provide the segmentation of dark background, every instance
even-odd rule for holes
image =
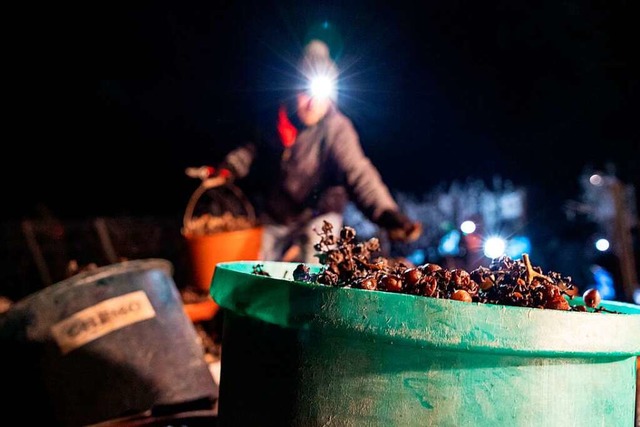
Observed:
[[[565,199],[578,197],[578,175],[586,166],[601,167],[611,161],[624,182],[638,183],[639,134],[637,129],[639,64],[635,40],[640,39],[633,2],[537,1],[454,2],[341,2],[257,1],[135,2],[21,11],[15,15],[20,29],[12,35],[21,44],[10,49],[16,55],[9,68],[16,74],[5,82],[9,110],[4,175],[9,202],[2,214],[7,219],[41,214],[43,210],[62,218],[98,215],[179,215],[196,183],[183,176],[185,166],[215,163],[236,137],[251,133],[275,107],[303,43],[314,29],[328,37],[342,72],[340,106],[355,121],[364,147],[393,191],[421,193],[444,181],[490,177],[497,174],[527,188],[531,194],[542,193],[545,201],[534,210],[551,210]],[[331,31],[316,30],[325,21]]]
[[[490,1],[380,2],[230,1],[187,2],[147,1],[80,4],[16,4],[6,8],[3,94],[5,121],[0,177],[3,181],[0,246],[5,294],[16,297],[62,278],[70,258],[83,264],[105,261],[94,218],[104,218],[117,255],[126,258],[164,257],[176,263],[176,280],[187,271],[186,251],[179,231],[186,204],[198,183],[184,175],[185,167],[217,163],[233,143],[263,126],[289,88],[296,61],[305,41],[314,34],[326,38],[342,72],[339,105],[359,130],[363,147],[393,192],[420,196],[453,182],[484,180],[489,188],[495,175],[527,191],[526,224],[519,231],[532,238],[532,261],[545,269],[572,275],[581,287],[591,285],[590,266],[596,263],[607,267],[620,283],[616,256],[611,252],[597,254],[591,241],[603,227],[583,217],[569,222],[564,204],[581,198],[580,176],[584,170],[609,168],[625,183],[639,188],[640,139],[637,124],[639,111],[638,6],[632,1]],[[30,225],[53,275],[47,281],[36,267],[25,224]],[[425,228],[441,231],[440,225],[426,219]],[[634,229],[635,248],[638,244],[638,227]]]

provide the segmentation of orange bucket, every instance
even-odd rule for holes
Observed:
[[[209,290],[216,264],[220,262],[250,260],[258,260],[263,228],[259,226],[249,229],[236,231],[222,232],[206,235],[199,235],[185,234],[192,270],[192,284],[199,289],[208,292]]]
[[[188,253],[190,260],[192,286],[208,294],[216,264],[220,262],[250,260],[258,260],[263,232],[263,227],[256,224],[254,208],[239,188],[226,181],[224,177],[212,177],[204,180],[191,196],[184,214],[182,234],[186,240]],[[212,196],[216,200],[218,210],[226,215],[234,213],[245,219],[241,225],[229,226],[202,227],[202,221],[208,215],[203,215],[198,218],[194,218],[194,212],[196,204],[207,191],[214,188],[220,190]]]

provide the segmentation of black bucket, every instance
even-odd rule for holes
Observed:
[[[217,389],[204,358],[204,351],[194,326],[187,316],[178,290],[172,278],[173,265],[162,258],[121,262],[82,273],[48,287],[13,304],[9,310],[0,316],[0,336],[4,393],[9,395],[3,415],[10,413],[17,419],[42,425],[82,426],[137,414],[164,414],[210,408],[217,397]]]

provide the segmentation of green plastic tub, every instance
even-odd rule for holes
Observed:
[[[626,314],[570,312],[473,303],[364,290],[337,288],[292,281],[292,273],[297,263],[259,262],[271,277],[252,274],[256,261],[219,263],[212,279],[211,294],[224,311],[219,408],[219,426],[275,425],[280,426],[588,426],[633,426],[636,396],[636,358],[640,353],[640,306],[605,300],[603,306]]]

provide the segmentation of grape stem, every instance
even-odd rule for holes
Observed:
[[[531,264],[530,259],[528,254],[524,253],[522,255],[522,259],[526,267],[527,283],[530,286],[534,278],[540,278],[549,282],[553,283],[552,279],[534,270]]]

